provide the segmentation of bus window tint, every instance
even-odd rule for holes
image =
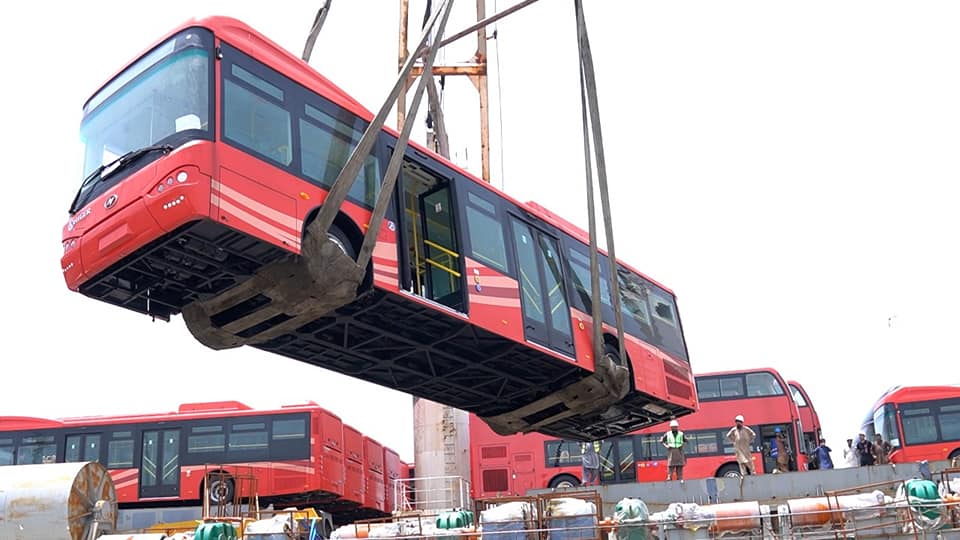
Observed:
[[[300,119],[299,125],[301,142],[301,164],[303,175],[326,188],[331,187],[349,158],[362,135],[364,129],[360,120],[346,111],[339,111],[339,117],[335,117],[319,108],[306,104],[304,110],[305,116]],[[380,184],[380,166],[375,153],[371,153],[366,159],[348,193],[348,197],[354,201],[372,207],[375,203]]]
[[[905,442],[908,444],[918,444],[934,442],[938,439],[936,424],[933,416],[929,407],[918,407],[911,405],[905,405],[901,407],[901,411]]]
[[[587,254],[575,248],[569,248],[568,253],[568,259],[571,270],[571,279],[576,296],[570,295],[575,307],[589,315],[592,311],[591,300],[591,283],[590,260]],[[601,260],[597,262],[600,266],[600,280],[601,302],[606,306],[611,306],[608,283],[606,277],[605,261]]]
[[[466,212],[467,226],[472,256],[477,260],[502,272],[507,272],[507,253],[505,245],[503,226],[497,218],[496,206],[491,202],[472,192],[468,192],[466,200]]]
[[[107,465],[109,469],[122,468],[129,468],[133,467],[133,443],[132,432],[128,431],[123,431],[119,432],[114,432],[108,444],[108,452]]]
[[[941,405],[938,417],[939,428],[941,433],[941,439],[946,441],[953,440],[960,440],[960,404],[954,404],[950,405]]]
[[[47,436],[31,436],[23,437],[20,444],[17,449],[17,464],[38,464],[52,462],[55,460],[56,452],[56,446],[54,436],[51,435]]]
[[[750,373],[746,375],[747,397],[758,397],[784,395],[784,391],[781,385],[771,373],[765,372],[758,372],[754,373]]]
[[[234,64],[231,70],[236,79],[228,78],[224,80],[223,98],[224,102],[224,136],[274,162],[285,166],[290,164],[292,157],[290,114],[280,105],[265,96],[282,99],[283,91]],[[264,95],[252,90],[258,88]],[[239,83],[243,80],[249,87]]]
[[[14,459],[13,438],[0,438],[0,466],[13,464]]]
[[[720,387],[720,396],[723,398],[727,398],[744,397],[745,395],[743,383],[743,378],[739,377],[724,377],[719,379]]]
[[[580,443],[569,441],[552,440],[547,442],[545,446],[546,454],[546,466],[551,467],[578,466],[582,463],[582,452]]]

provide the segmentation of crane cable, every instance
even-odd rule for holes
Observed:
[[[305,63],[309,63],[315,43],[324,23],[332,2],[332,0],[326,0],[318,11],[315,17],[313,24],[306,40],[302,57]]]
[[[591,151],[591,134],[595,143],[593,147],[596,160],[597,175],[608,255],[611,293],[615,319],[620,362],[627,366],[624,348],[623,319],[621,310],[620,293],[611,217],[605,161],[593,63],[581,0],[574,0],[576,17],[579,57],[582,117],[586,174],[590,250],[592,327],[595,363],[604,356],[603,323],[600,294],[599,262],[594,201]]]
[[[367,127],[330,189],[322,207],[316,218],[308,227],[309,232],[319,238],[325,238],[336,215],[358,175],[363,164],[373,147],[385,123],[386,118],[400,94],[415,62],[426,52],[423,62],[423,70],[413,100],[408,109],[408,117],[418,109],[423,96],[426,83],[432,79],[432,68],[439,46],[435,45],[425,50],[425,45],[435,25],[437,26],[437,40],[442,37],[454,0],[444,0],[424,28],[418,44],[403,66],[389,95],[374,119]],[[405,122],[388,164],[356,262],[361,269],[365,269],[370,258],[394,189],[402,159],[414,122]]]

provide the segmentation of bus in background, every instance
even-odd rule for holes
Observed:
[[[308,237],[309,226],[374,115],[303,61],[239,20],[212,16],[178,26],[104,84],[84,103],[80,132],[86,155],[62,236],[62,274],[68,288],[95,299],[164,320],[212,300],[218,306],[184,319],[194,336],[210,347],[251,346],[478,414],[504,434],[534,429],[560,437],[588,438],[612,431],[622,433],[697,410],[692,376],[674,292],[619,260],[611,267],[605,254],[600,254],[603,342],[595,356],[592,332],[591,271],[587,233],[537,203],[521,203],[413,141],[404,153],[395,195],[379,232],[371,263],[353,301],[311,320],[287,306],[297,295],[243,286],[262,284],[258,271],[308,258],[303,248],[329,240],[346,256],[356,259],[398,133],[384,128],[323,239]],[[615,279],[620,288],[625,358],[621,358],[610,285]],[[576,398],[586,386],[592,394],[592,409]]]
[[[875,433],[879,433],[892,447],[890,458],[891,463],[906,463],[924,460],[931,461],[952,459],[960,457],[960,385],[941,385],[937,386],[896,386],[884,393],[869,410],[861,429],[872,441]]]
[[[804,470],[807,466],[799,409],[781,375],[773,368],[699,374],[695,378],[700,406],[698,411],[678,419],[686,441],[684,479],[740,476],[731,443],[725,437],[737,415],[744,415],[747,424],[757,433],[753,456],[757,473],[771,472],[777,468],[769,449],[778,428],[786,432],[794,457],[793,470]],[[547,437],[540,434],[521,434],[502,437],[471,415],[469,424],[472,472],[471,482],[475,497],[491,497],[499,495],[524,495],[527,490],[578,486],[582,479],[581,455],[582,443]],[[665,481],[667,477],[666,450],[659,440],[669,428],[665,424],[600,441],[601,483]]]
[[[346,491],[345,454],[351,447],[345,443],[344,430],[349,430],[338,416],[312,402],[259,411],[236,401],[181,404],[176,412],[152,414],[45,419],[22,417],[0,417],[0,465],[98,461],[106,466],[114,482],[120,507],[127,508],[198,504],[204,492],[204,474],[222,471],[227,475],[217,474],[209,488],[210,502],[217,503],[233,500],[236,487],[233,479],[238,473],[254,475],[260,502],[282,505],[310,503],[334,508],[341,506],[371,517],[386,515],[382,503],[385,493],[374,496],[374,506],[368,506],[362,492],[356,495]],[[372,478],[376,468],[368,468],[368,482],[383,492],[383,481]],[[370,451],[380,450],[379,464],[393,450],[369,444]]]
[[[799,408],[800,418],[804,431],[805,447],[809,458],[809,454],[819,445],[819,441],[822,436],[822,430],[819,418],[813,403],[805,389],[798,381],[790,380],[788,383],[791,393]],[[816,467],[817,460],[808,459],[808,467],[812,469]]]

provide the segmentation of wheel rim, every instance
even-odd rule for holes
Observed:
[[[214,480],[210,485],[210,498],[211,502],[218,503],[228,502],[228,497],[230,490],[229,483],[218,480]]]
[[[340,238],[335,235],[328,232],[326,237],[339,248],[345,255],[349,255],[349,253],[344,242]]]
[[[574,483],[568,480],[562,480],[556,484],[556,487],[565,489],[570,488],[576,487]]]
[[[607,352],[604,356],[604,358],[614,365],[623,367],[621,366],[625,365],[621,362],[619,355],[611,352]]]

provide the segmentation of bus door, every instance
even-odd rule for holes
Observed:
[[[466,312],[463,264],[458,239],[456,208],[452,182],[448,179],[433,173],[412,159],[405,157],[401,180],[402,188],[399,192],[402,210],[400,214],[402,241],[398,242],[400,246],[400,288],[460,312]]]
[[[512,217],[513,242],[517,257],[525,335],[526,339],[570,355],[574,354],[569,306],[566,294],[557,240],[526,221]]]
[[[537,488],[535,480],[535,466],[534,454],[531,452],[513,453],[512,459],[513,463],[513,487],[512,492],[518,495],[524,495],[530,490]]]
[[[759,426],[758,436],[761,441],[756,445],[761,447],[761,452],[763,459],[763,473],[771,473],[777,469],[777,462],[774,452],[774,442],[776,435],[776,429],[779,428],[785,433],[787,433],[787,445],[789,450],[792,451],[795,459],[797,448],[797,441],[793,427],[790,423],[785,423],[781,424],[768,424]]]
[[[634,451],[634,442],[632,437],[626,437],[602,441],[600,449],[600,483],[620,483],[636,481],[636,459]]]
[[[164,429],[143,431],[142,447],[140,467],[140,497],[174,497],[179,495],[180,467],[180,429]]]

